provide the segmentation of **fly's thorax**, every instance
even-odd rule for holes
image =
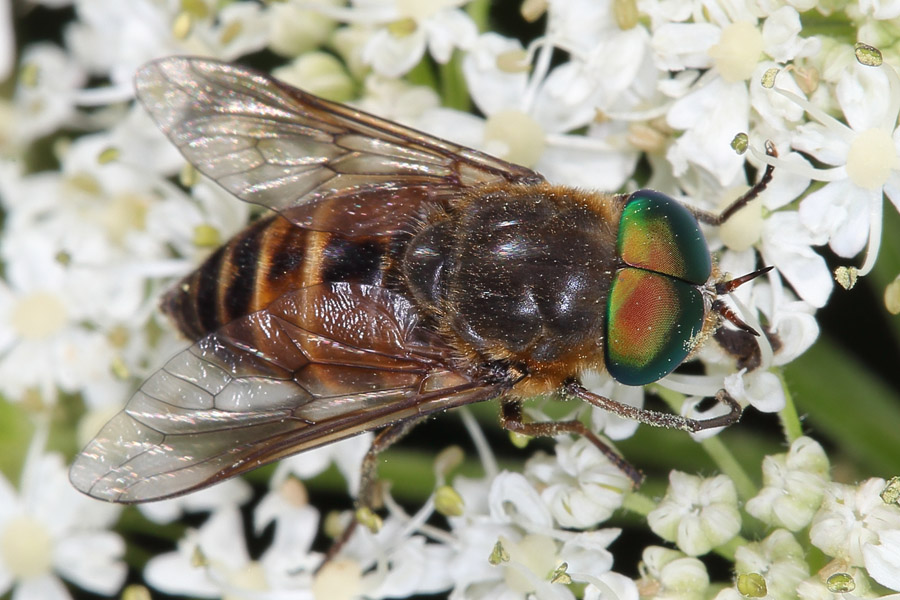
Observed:
[[[482,190],[460,200],[452,209],[429,222],[412,239],[403,257],[403,273],[415,300],[440,317],[441,329],[464,353],[490,359],[512,360],[526,364],[531,373],[562,362],[570,375],[584,363],[596,363],[600,355],[610,281],[616,267],[616,230],[621,203],[617,195],[591,195],[567,188],[544,186],[506,186]]]

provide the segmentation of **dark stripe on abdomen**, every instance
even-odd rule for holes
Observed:
[[[195,271],[183,279],[162,298],[161,310],[172,319],[181,333],[191,339],[198,339],[216,328],[218,323],[217,312],[218,276],[226,249],[223,247],[218,249]]]
[[[264,308],[284,294],[306,285],[339,281],[372,285],[384,285],[386,268],[391,264],[391,247],[397,241],[387,236],[366,236],[350,237],[334,233],[305,230],[279,216],[275,215],[259,220],[238,234],[214,253],[195,271],[167,293],[162,302],[162,310],[169,315],[183,334],[192,339],[199,339],[233,320]]]
[[[236,235],[225,245],[218,249],[192,273],[186,277],[163,297],[161,308],[172,319],[183,334],[192,339],[198,339],[236,318],[258,309],[253,306],[257,264],[259,260],[261,237],[273,219],[262,219]]]
[[[342,281],[375,285],[379,285],[383,278],[383,270],[385,254],[388,249],[385,244],[386,239],[369,237],[359,238],[348,238],[334,234],[328,241],[322,250],[323,254],[321,264],[322,280],[332,282]]]
[[[264,234],[268,223],[264,220],[258,222],[235,238],[226,246],[227,260],[222,266],[220,292],[222,296],[221,303],[220,325],[252,312],[251,305],[254,295],[258,267],[260,260],[261,238]]]

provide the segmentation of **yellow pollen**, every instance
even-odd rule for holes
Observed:
[[[897,152],[890,134],[886,131],[881,129],[870,129],[857,135],[851,144],[847,158],[846,167],[847,173],[852,182],[860,187],[870,190],[877,190],[884,186],[893,170],[898,166],[898,159]]]
[[[7,569],[15,579],[29,579],[43,575],[52,570],[53,540],[48,530],[42,523],[30,516],[22,515],[9,521],[0,536],[0,554]]]
[[[29,340],[39,340],[48,338],[62,329],[66,322],[67,316],[66,305],[58,295],[47,291],[39,291],[24,296],[17,301],[12,310],[12,325],[21,338]]]
[[[751,77],[758,63],[763,50],[763,40],[759,29],[753,24],[746,22],[737,22],[729,25],[723,29],[719,43],[710,47],[708,54],[715,62],[715,66],[725,81],[732,82],[746,80]]]

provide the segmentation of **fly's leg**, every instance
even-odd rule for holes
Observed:
[[[575,420],[551,422],[523,422],[522,417],[522,405],[520,400],[507,400],[502,403],[500,420],[503,427],[510,431],[534,437],[552,437],[565,434],[573,434],[587,438],[594,445],[622,472],[631,479],[635,488],[639,486],[643,480],[643,474],[609,446],[580,421]]]
[[[716,394],[715,399],[720,403],[727,405],[730,409],[728,414],[701,420],[683,417],[677,415],[638,408],[615,401],[587,390],[578,382],[573,380],[566,383],[563,389],[569,395],[589,403],[619,416],[652,426],[683,430],[692,433],[712,428],[728,426],[738,421],[742,413],[742,406],[723,389]]]
[[[341,534],[332,544],[325,556],[317,571],[337,556],[345,544],[349,541],[360,522],[360,518],[375,517],[375,510],[381,506],[380,489],[380,483],[377,475],[378,455],[405,436],[421,419],[412,418],[396,423],[381,430],[375,437],[361,464],[361,471],[359,491],[356,503],[356,514]]]

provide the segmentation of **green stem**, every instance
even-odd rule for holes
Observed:
[[[485,32],[488,28],[489,14],[491,5],[490,0],[473,0],[466,6],[465,10],[475,23],[479,32]]]
[[[826,16],[816,11],[807,11],[801,15],[801,26],[804,37],[811,37],[815,35],[823,35],[845,41],[855,40],[854,35],[855,28],[852,22],[843,11],[834,11],[830,15]]]
[[[438,84],[436,76],[432,67],[432,61],[427,57],[425,57],[407,73],[406,77],[409,82],[415,85],[426,86],[436,90]]]
[[[624,497],[622,507],[626,510],[637,514],[645,518],[657,505],[651,498],[638,492],[631,492]]]
[[[739,496],[744,502],[757,495],[757,488],[745,470],[719,436],[702,440],[700,444],[716,464],[720,471],[730,477],[734,483]]]
[[[783,391],[785,396],[785,407],[780,411],[779,416],[786,441],[790,444],[803,435],[803,431],[799,416],[787,383],[782,372],[778,371],[777,374],[781,382]]]
[[[455,51],[449,62],[439,67],[440,91],[443,106],[466,112],[471,108],[470,99],[466,82],[462,71],[461,58],[461,52]]]

